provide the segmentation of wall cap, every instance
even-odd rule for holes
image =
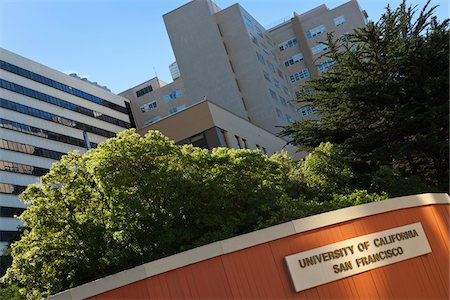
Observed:
[[[292,235],[352,220],[374,215],[402,209],[431,205],[444,204],[450,204],[450,198],[448,194],[442,193],[427,193],[400,197],[345,208],[307,217],[291,221],[209,244],[146,263],[141,265],[61,292],[50,297],[47,299],[82,299],[91,297],[122,286],[153,276],[192,264],[225,254],[237,251]]]

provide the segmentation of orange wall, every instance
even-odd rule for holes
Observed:
[[[450,206],[442,204],[403,209],[358,219],[301,233],[203,261],[145,279],[95,296],[89,299],[133,299],[166,298],[186,299],[199,298],[277,298],[319,299],[340,298],[344,299],[363,298],[395,299],[400,298],[419,299],[432,298],[449,299],[449,226]],[[421,222],[432,250],[431,253],[359,274],[303,291],[295,294],[284,260],[285,256],[363,235],[413,223]]]

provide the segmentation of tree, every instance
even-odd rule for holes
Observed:
[[[336,63],[319,77],[308,82],[306,88],[314,93],[303,93],[301,101],[311,102],[317,109],[321,117],[320,121],[299,121],[284,129],[284,135],[292,137],[292,143],[310,148],[317,147],[320,143],[329,141],[341,151],[344,159],[350,163],[360,188],[378,189],[374,179],[374,174],[381,174],[390,168],[395,175],[391,179],[397,178],[403,183],[411,182],[410,188],[418,182],[424,188],[420,191],[448,190],[448,159],[449,41],[448,19],[439,23],[433,15],[434,7],[428,9],[429,1],[415,18],[416,11],[404,2],[394,11],[388,6],[385,13],[377,23],[369,22],[365,28],[358,29],[348,36],[349,41],[344,43],[328,35],[329,51],[324,55]],[[407,193],[408,187],[400,191],[392,191],[393,195]]]
[[[21,239],[11,245],[13,261],[2,282],[16,285],[1,292],[19,291],[28,298],[42,298],[66,289],[163,257],[188,249],[304,216],[340,207],[340,202],[350,206],[364,198],[378,200],[385,196],[362,194],[345,202],[334,200],[332,194],[328,200],[337,202],[324,204],[327,199],[314,198],[315,203],[309,204],[308,198],[289,188],[296,183],[297,165],[284,152],[269,157],[256,150],[238,150],[219,148],[209,151],[188,145],[176,146],[159,132],[151,131],[143,138],[130,129],[121,133],[82,155],[70,153],[54,164],[48,174],[42,177],[40,185],[30,185],[20,197],[31,206],[19,217],[25,223]]]

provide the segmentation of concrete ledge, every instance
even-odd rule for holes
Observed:
[[[444,193],[440,194],[427,193],[422,194],[395,198],[341,209],[292,221],[206,245],[147,263],[140,266],[111,275],[53,295],[48,299],[82,299],[94,296],[107,291],[156,275],[218,256],[254,246],[299,233],[360,218],[396,210],[421,206],[441,204],[450,204],[450,196]]]

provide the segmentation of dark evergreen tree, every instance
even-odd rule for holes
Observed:
[[[448,191],[448,172],[449,52],[449,19],[439,22],[433,14],[435,7],[429,7],[429,1],[419,13],[416,8],[407,7],[405,0],[395,11],[388,6],[378,23],[369,22],[365,28],[358,29],[348,36],[348,42],[334,39],[330,33],[328,39],[329,51],[324,55],[336,62],[321,76],[308,82],[305,90],[314,91],[302,94],[299,100],[313,103],[321,117],[320,121],[301,120],[284,129],[284,135],[292,137],[292,143],[311,148],[328,141],[337,146],[353,169],[357,187],[378,190],[385,190],[392,195],[397,195],[428,191]]]

